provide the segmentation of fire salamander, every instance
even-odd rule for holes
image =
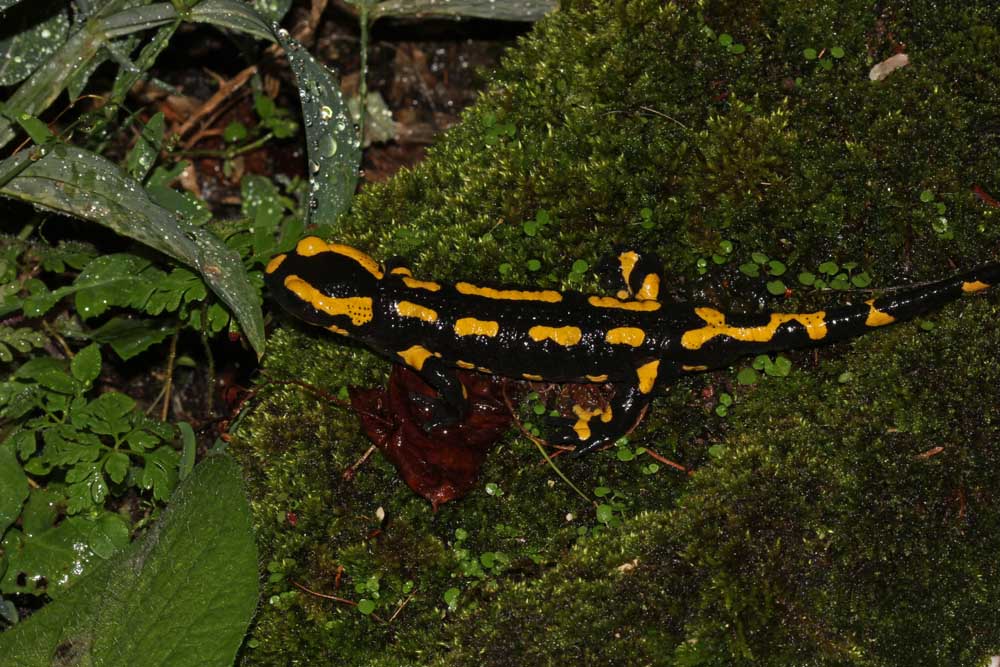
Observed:
[[[534,381],[616,384],[612,405],[604,409],[573,408],[574,417],[555,420],[548,436],[550,442],[576,444],[576,453],[584,453],[621,436],[635,425],[650,401],[654,390],[686,374],[724,366],[745,355],[837,341],[916,316],[967,293],[982,291],[1000,280],[1000,264],[992,264],[959,276],[850,305],[806,313],[729,314],[707,305],[660,302],[660,274],[652,259],[628,250],[617,258],[624,287],[614,296],[587,295],[572,291],[489,287],[467,282],[448,284],[416,279],[405,266],[383,267],[360,250],[311,237],[301,240],[292,252],[274,257],[265,268],[270,292],[285,309],[304,321],[357,340],[394,361],[408,365],[440,394],[433,424],[442,425],[463,417],[467,411],[465,391],[454,369],[467,369]]]

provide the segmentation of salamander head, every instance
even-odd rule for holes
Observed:
[[[290,313],[307,322],[345,335],[357,332],[371,324],[375,316],[375,303],[383,274],[378,264],[366,254],[349,246],[328,243],[316,237],[308,237],[300,240],[292,252],[274,257],[265,268],[265,279],[273,297]]]

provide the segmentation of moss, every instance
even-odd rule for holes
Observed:
[[[1000,440],[1000,404],[996,399],[1000,370],[993,361],[1000,337],[995,326],[1000,307],[979,301],[948,310],[933,331],[917,334],[901,329],[860,340],[846,357],[810,373],[797,373],[786,381],[768,381],[745,396],[735,411],[724,459],[696,475],[676,513],[687,561],[709,575],[699,597],[704,608],[693,625],[692,637],[763,664],[785,665],[815,653],[832,662],[871,665],[926,664],[976,664],[1000,646],[1000,622],[994,602],[1000,593],[1000,565],[990,555],[1000,548],[1000,454],[993,445]],[[834,380],[846,371],[852,378],[843,384]]]
[[[369,448],[352,413],[324,398],[276,380],[294,378],[335,394],[345,385],[383,383],[388,366],[373,355],[290,324],[273,335],[255,409],[242,421],[233,447],[247,468],[269,578],[265,601],[243,660],[247,664],[556,664],[571,655],[588,664],[892,664],[973,665],[1000,648],[1000,629],[987,601],[997,600],[997,487],[996,296],[948,307],[931,333],[907,324],[813,354],[795,353],[793,375],[742,388],[725,371],[684,380],[659,400],[632,440],[697,470],[691,477],[668,470],[645,474],[646,457],[620,462],[613,451],[561,465],[577,486],[614,490],[618,525],[609,527],[543,464],[535,448],[513,431],[490,457],[482,476],[504,494],[478,492],[433,514],[376,455],[348,482],[341,474]],[[1000,10],[986,2],[950,3],[910,0],[876,16],[869,2],[849,1],[816,8],[792,0],[682,3],[572,1],[542,23],[510,53],[490,89],[418,167],[359,195],[337,241],[359,245],[377,257],[405,256],[419,275],[497,280],[501,263],[512,264],[505,278],[520,283],[597,288],[597,276],[568,282],[574,258],[596,264],[615,244],[633,244],[663,257],[670,296],[747,309],[790,309],[831,301],[830,293],[802,291],[787,299],[768,295],[763,277],[751,279],[735,270],[757,250],[786,262],[790,276],[829,260],[858,262],[881,285],[937,277],[991,258],[1000,236],[999,214],[970,195],[974,183],[997,195],[1000,115]],[[914,64],[875,84],[867,79],[868,68],[904,46]],[[376,619],[346,605],[304,594],[291,581],[348,599],[374,599]],[[728,418],[713,413],[720,390],[737,396]],[[521,227],[543,209],[552,221],[531,237]],[[717,41],[723,31],[747,49],[733,54]],[[711,261],[722,239],[733,242],[732,254]],[[460,591],[451,610],[443,595],[452,587]],[[806,60],[805,49],[826,50],[822,58]],[[525,268],[529,257],[542,260],[538,273]]]

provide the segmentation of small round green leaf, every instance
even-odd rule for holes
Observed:
[[[776,296],[785,294],[787,288],[783,281],[779,280],[775,280],[766,282],[766,287],[769,293]]]
[[[738,372],[737,377],[738,383],[742,385],[751,385],[756,383],[759,376],[757,371],[749,367],[745,367]]]
[[[872,280],[871,276],[866,272],[862,272],[852,277],[851,281],[854,286],[860,288],[866,288],[871,284]]]
[[[803,50],[803,55],[805,59],[810,61],[816,59],[818,54],[815,48],[807,48]]]
[[[376,603],[371,600],[362,598],[358,603],[357,606],[358,611],[364,615],[370,615],[374,611],[376,607]]]

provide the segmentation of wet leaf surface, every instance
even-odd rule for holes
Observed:
[[[358,170],[362,159],[358,133],[342,94],[336,77],[283,29],[277,29],[275,34],[286,53],[291,68],[297,80],[304,121],[309,162],[310,191],[308,201],[310,222],[319,225],[333,225],[350,206],[358,179]]]

